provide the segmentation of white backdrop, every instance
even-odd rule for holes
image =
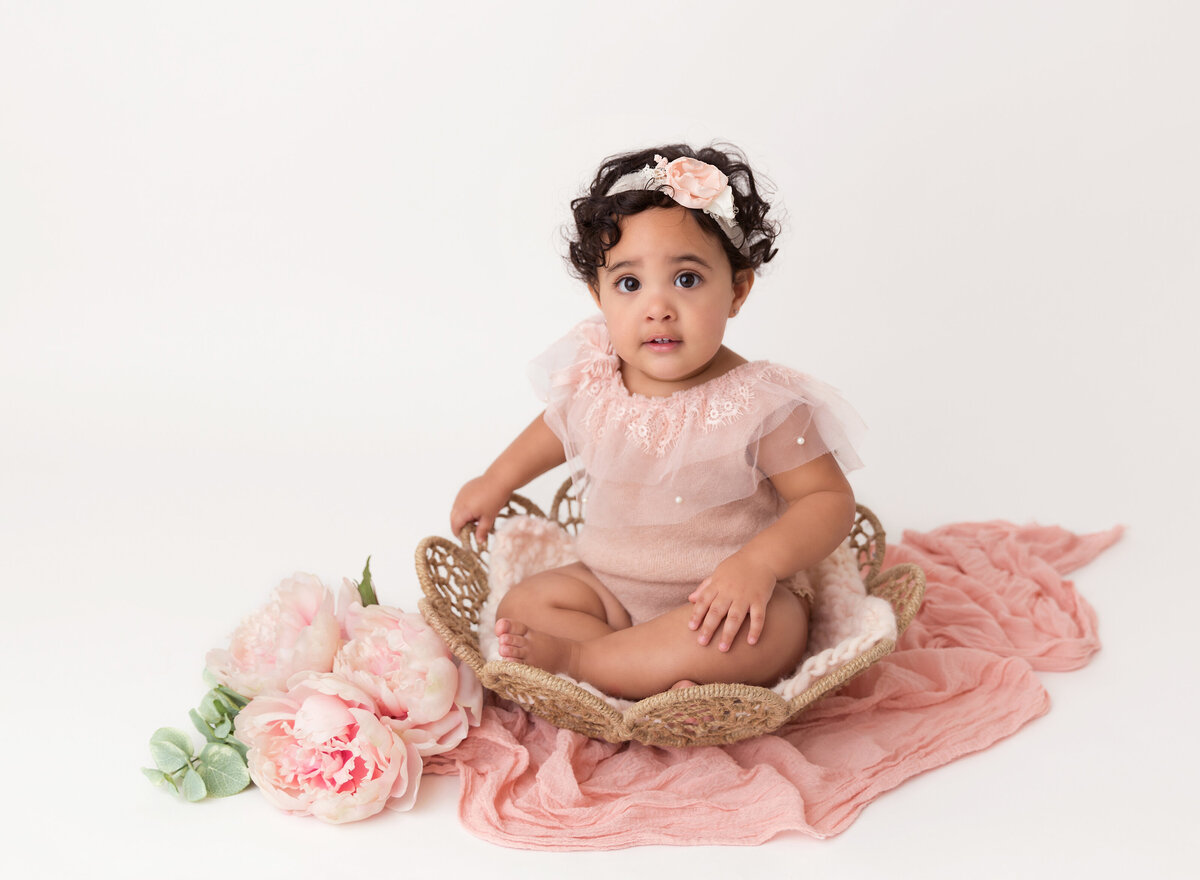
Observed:
[[[110,864],[140,876],[207,877],[217,857],[260,878],[438,870],[584,878],[679,869],[697,877],[773,868],[815,876],[1046,876],[1136,868],[1147,876],[1182,876],[1195,840],[1195,619],[1197,293],[1200,288],[1200,119],[1197,6],[1183,2],[659,3],[0,3],[0,538],[9,599],[1,617],[8,692],[1,702],[11,816],[3,822],[9,860],[41,876],[71,876]],[[550,856],[498,849],[469,836],[456,821],[454,780],[426,780],[416,810],[338,829],[280,814],[254,793],[192,807],[151,788],[137,772],[156,726],[181,725],[201,693],[202,658],[292,570],[355,576],[369,553],[383,600],[416,609],[412,549],[423,535],[446,532],[451,498],[536,413],[524,363],[592,308],[560,259],[567,206],[606,154],[664,142],[731,139],[777,187],[786,233],[727,340],[737,352],[805,369],[840,387],[873,428],[854,487],[893,534],[966,519],[1035,520],[1089,532],[1125,522],[1127,537],[1077,578],[1099,613],[1105,648],[1085,671],[1043,677],[1056,703],[1050,714],[999,746],[913,780],[874,804],[835,841],[785,836],[753,851],[701,847]],[[559,473],[528,489],[546,501]]]

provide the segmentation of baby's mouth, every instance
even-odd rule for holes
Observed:
[[[656,351],[663,351],[670,350],[679,345],[681,341],[667,336],[662,336],[649,339],[643,344]]]

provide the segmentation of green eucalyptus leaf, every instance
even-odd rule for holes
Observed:
[[[152,746],[156,743],[168,743],[174,745],[189,757],[193,754],[192,742],[190,736],[185,732],[179,729],[170,727],[163,727],[155,731],[150,740]]]
[[[224,685],[221,685],[214,689],[217,692],[224,698],[226,703],[231,706],[234,710],[232,714],[235,714],[243,708],[250,702],[250,698],[242,695]]]
[[[150,745],[150,750],[152,758],[157,768],[164,773],[174,773],[186,765],[190,756],[190,752],[184,752],[179,746],[172,742],[151,740]]]
[[[233,724],[231,719],[226,717],[215,727],[213,733],[218,741],[222,741],[228,737],[232,731]]]
[[[204,695],[196,710],[201,717],[211,726],[217,724],[225,714],[223,708],[219,702],[216,690],[211,690]]]
[[[379,604],[373,583],[369,567],[370,559],[368,555],[362,574],[362,579],[358,585],[358,590],[363,606],[367,606]]]
[[[182,782],[182,793],[186,800],[190,802],[195,802],[203,799],[208,793],[204,779],[201,776],[194,768],[189,767],[184,775]]]
[[[198,732],[206,738],[208,742],[218,741],[218,739],[214,734],[214,730],[211,724],[204,719],[197,710],[193,709],[189,711],[189,716]]]
[[[210,688],[215,688],[220,684],[209,668],[205,667],[202,673],[202,679],[205,685]]]
[[[151,768],[141,767],[141,771],[150,782],[158,786],[169,786],[174,788],[174,784],[169,776],[160,770]]]
[[[228,745],[217,743],[210,743],[204,747],[199,756],[199,772],[203,777],[208,793],[215,797],[223,797],[235,794],[243,790],[251,782],[245,760],[237,750]]]
[[[244,765],[247,761],[247,746],[234,736],[230,736],[221,743],[233,749],[238,753]]]

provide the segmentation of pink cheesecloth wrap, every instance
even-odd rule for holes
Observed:
[[[791,830],[822,839],[844,832],[868,803],[912,776],[990,746],[1048,711],[1049,699],[1034,670],[1064,671],[1083,667],[1100,647],[1094,611],[1063,575],[1083,565],[1119,539],[1122,528],[1081,536],[1060,528],[989,522],[946,526],[927,533],[906,532],[901,544],[888,548],[885,566],[915,562],[928,576],[924,605],[892,654],[773,734],[722,747],[663,749],[632,743],[613,745],[559,729],[507,702],[486,706],[482,724],[455,750],[432,761],[426,772],[461,774],[460,819],[479,838],[510,847],[552,850],[607,850],[643,845],[752,845]]]

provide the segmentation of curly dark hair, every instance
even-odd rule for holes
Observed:
[[[619,219],[655,207],[680,207],[667,193],[657,190],[631,190],[609,196],[605,195],[617,179],[626,174],[655,164],[655,155],[663,156],[669,161],[682,157],[694,158],[715,166],[726,175],[733,190],[737,224],[745,236],[747,254],[740,253],[711,216],[698,209],[688,209],[702,229],[716,236],[721,242],[734,272],[746,269],[757,269],[775,256],[774,242],[779,232],[779,224],[767,216],[770,208],[743,153],[732,144],[716,144],[696,151],[684,144],[672,144],[612,156],[604,160],[585,195],[571,201],[574,228],[567,233],[569,245],[568,259],[574,275],[590,285],[595,285],[599,269],[605,265],[607,253],[620,239]]]

